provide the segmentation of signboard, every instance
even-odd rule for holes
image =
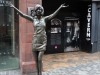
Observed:
[[[92,12],[91,8],[92,10],[91,5],[88,5],[88,9],[87,20],[87,26],[86,39],[87,41],[91,40],[91,10]]]

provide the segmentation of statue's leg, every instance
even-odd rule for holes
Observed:
[[[42,75],[42,58],[44,54],[44,51],[40,51],[38,57],[38,65],[39,71],[39,75]]]
[[[40,52],[36,51],[33,51],[33,54],[35,59],[37,72],[37,75],[39,75],[39,71],[38,60],[38,53]]]

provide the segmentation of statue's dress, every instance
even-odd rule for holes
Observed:
[[[32,44],[32,50],[35,51],[45,51],[46,49],[47,38],[45,29],[46,25],[45,20],[44,18],[39,19],[35,18],[33,20],[34,30]]]

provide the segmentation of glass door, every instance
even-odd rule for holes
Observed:
[[[14,2],[13,0],[0,0],[0,70],[5,70],[18,68],[18,58],[16,57],[15,44],[15,33],[14,30],[15,32],[14,21],[14,10],[13,10],[6,4],[9,2],[15,3]]]
[[[65,25],[66,23],[65,27],[64,38],[64,50],[65,52],[70,51],[78,51],[79,49],[79,33],[80,29],[79,24],[79,19],[77,18],[72,18],[74,17],[70,18],[66,18],[65,20],[66,22]]]

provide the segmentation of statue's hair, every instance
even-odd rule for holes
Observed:
[[[36,4],[35,9],[34,7],[35,11],[39,8],[43,9],[42,10],[42,14],[41,12],[42,16],[44,13],[44,9],[42,5],[38,4]]]

